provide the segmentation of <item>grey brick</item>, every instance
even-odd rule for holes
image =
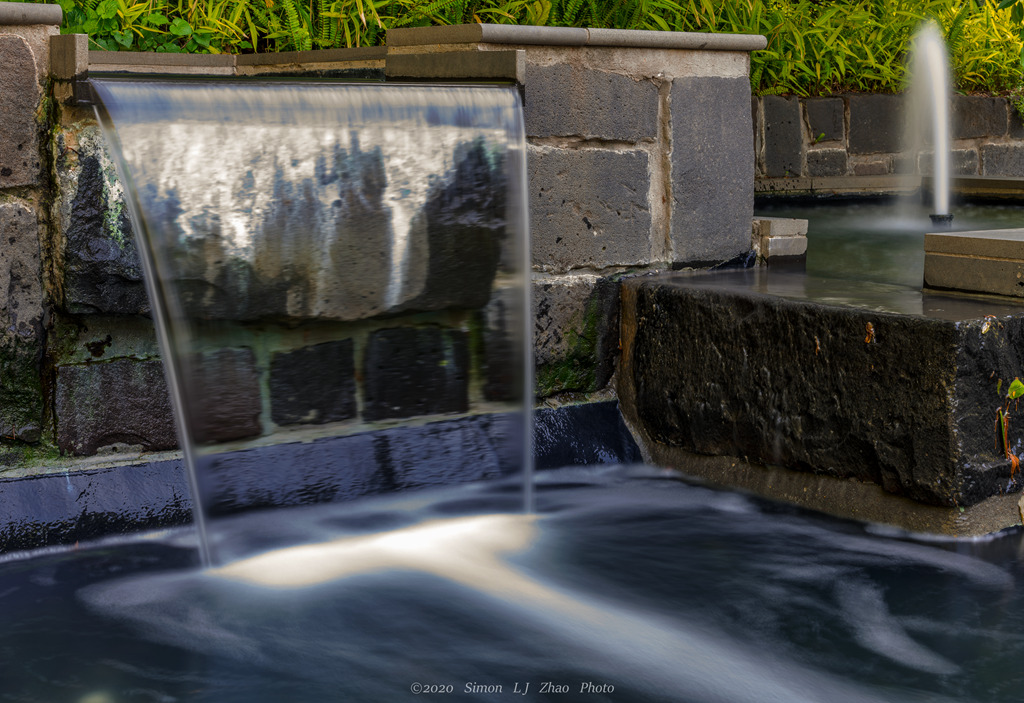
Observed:
[[[847,172],[847,153],[845,149],[812,149],[807,152],[807,175],[813,177],[844,176]]]
[[[651,81],[636,81],[627,76],[582,68],[564,62],[550,66],[528,65],[524,112],[527,136],[574,136],[635,142],[645,138],[655,138],[657,134],[658,88]]]
[[[981,148],[982,176],[1024,177],[1024,145],[1016,144],[985,144]]]
[[[262,430],[260,421],[261,403],[258,373],[253,352],[247,348],[226,348],[190,357],[186,375],[188,413],[193,440],[202,444],[216,443],[258,436]]]
[[[767,176],[772,178],[781,177],[794,177],[802,175],[803,157],[805,146],[800,110],[800,102],[797,97],[765,96],[763,100],[764,117],[765,167]],[[724,79],[702,79],[706,80],[726,80]]]
[[[950,161],[951,173],[955,175],[977,175],[979,170],[979,157],[976,149],[963,149],[961,150],[953,150],[950,155]],[[934,164],[934,152],[922,152],[919,158],[919,172],[924,175],[932,175]]]
[[[753,209],[754,153],[746,114],[750,90],[749,82],[744,78],[701,77],[676,79],[671,90],[673,144],[671,162],[672,194],[672,219],[671,232],[674,261],[679,262],[704,262],[728,260],[750,250],[750,231]]]
[[[319,344],[272,355],[269,382],[272,420],[279,425],[287,425],[305,423],[320,424],[348,419],[356,416],[355,373],[352,341],[347,339]]]
[[[854,154],[891,153],[899,150],[902,141],[904,106],[903,100],[899,95],[849,95],[850,124],[849,141],[849,153]]]
[[[161,360],[121,359],[106,363],[61,366],[57,368],[55,402],[58,445],[62,452],[78,455],[91,455],[101,448],[113,445],[131,445],[147,450],[172,449],[178,444]]]
[[[533,264],[555,271],[566,271],[575,267],[603,267],[649,263],[651,219],[648,200],[649,180],[647,153],[643,151],[577,150],[530,148],[528,159]],[[744,136],[749,140],[749,132],[744,128]]]
[[[33,52],[24,38],[11,34],[0,34],[0,66],[4,67],[0,79],[0,147],[0,187],[29,186],[40,183],[41,174],[36,115],[41,94],[36,75],[36,68]]]
[[[1005,98],[955,95],[953,101],[951,136],[955,139],[965,139],[985,137],[1001,137],[1007,133],[1008,121],[1007,102]]]
[[[468,408],[469,357],[467,334],[461,331],[430,328],[393,328],[376,331],[370,335],[364,359],[364,420],[376,420],[442,413],[465,412]]]
[[[803,101],[810,130],[810,138],[812,143],[818,141],[842,141],[845,137],[845,108],[842,98],[811,98]]]

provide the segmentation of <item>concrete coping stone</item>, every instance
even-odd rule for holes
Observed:
[[[0,26],[37,25],[52,25],[59,26],[62,21],[62,8],[56,4],[19,3],[13,2],[0,2]]]
[[[90,69],[101,70],[108,70],[112,67],[125,66],[150,66],[159,68],[178,67],[235,67],[235,56],[224,54],[219,55],[203,54],[183,54],[159,52],[126,52],[89,50],[89,61]]]
[[[925,235],[925,253],[948,254],[967,257],[979,257],[1024,260],[1024,228],[957,232],[929,233]]]
[[[387,46],[405,46],[474,43],[562,46],[596,46],[719,51],[751,51],[763,49],[767,46],[767,39],[761,35],[723,34],[641,30],[527,26],[488,24],[466,24],[447,26],[390,29],[387,33]]]

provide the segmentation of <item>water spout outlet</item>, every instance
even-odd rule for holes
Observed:
[[[948,229],[952,227],[953,215],[951,214],[930,214],[929,216],[932,223],[934,226],[944,229]]]

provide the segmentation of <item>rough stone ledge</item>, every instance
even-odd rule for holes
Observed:
[[[669,275],[624,281],[622,292],[622,346],[617,393],[642,430],[656,443],[703,454],[745,457],[751,461],[878,484],[887,491],[930,505],[960,508],[1006,493],[1018,493],[1024,481],[995,443],[995,411],[1004,401],[1009,382],[1024,375],[1024,308],[992,300],[970,301],[926,296],[908,289],[903,296],[917,295],[917,314],[879,312],[877,308],[818,303],[797,293],[767,293],[774,275],[757,269],[697,276]],[[1024,448],[1024,423],[1010,421],[1009,449],[1019,456]]]

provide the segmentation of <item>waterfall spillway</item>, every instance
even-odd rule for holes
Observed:
[[[928,23],[919,32],[913,49],[910,68],[911,76],[910,96],[911,102],[906,131],[916,159],[926,138],[930,140],[933,156],[932,166],[933,180],[933,211],[935,215],[949,217],[949,208],[951,140],[950,135],[950,72],[946,48],[940,29],[933,23]]]
[[[528,306],[524,142],[519,94],[512,87],[260,82],[202,82],[93,80],[103,106],[97,110],[124,183],[179,424],[179,437],[191,475],[204,563],[215,561],[205,536],[203,503],[216,512],[229,454],[295,439],[295,428],[349,434],[389,423],[498,406],[517,409],[525,423],[509,436],[528,438],[530,383],[525,325]],[[409,484],[391,471],[383,478],[354,477],[372,492]],[[518,462],[529,468],[530,447],[517,446]]]

